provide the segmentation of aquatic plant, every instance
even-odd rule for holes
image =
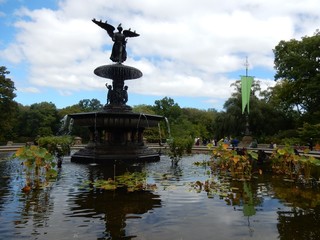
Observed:
[[[305,149],[303,154],[301,155],[296,152],[293,147],[289,146],[285,146],[285,147],[277,149],[271,154],[270,158],[272,162],[272,169],[274,173],[284,175],[295,181],[303,179],[304,183],[310,183],[312,179],[318,178],[318,176],[312,174],[312,170],[320,166],[320,160],[312,156],[308,156],[309,149]]]
[[[56,157],[58,162],[58,166],[61,167],[62,160],[63,156],[70,154],[70,149],[73,144],[73,139],[71,136],[65,135],[63,136],[47,136],[38,138],[37,141],[38,145],[47,149],[50,153]]]
[[[190,139],[186,138],[172,138],[167,140],[168,146],[169,146],[169,150],[168,154],[171,160],[173,165],[177,165],[184,153],[191,153],[191,150],[193,145],[193,141],[190,137]]]
[[[252,176],[253,163],[258,159],[258,154],[253,151],[248,151],[244,149],[240,152],[232,149],[229,149],[227,144],[221,143],[216,148],[212,148],[212,145],[207,146],[212,150],[212,170],[221,172],[219,173],[230,174],[234,179],[243,180],[250,180]]]
[[[50,179],[54,179],[57,177],[57,173],[56,166],[61,167],[62,160],[63,156],[68,154],[70,150],[73,140],[70,136],[48,136],[38,138],[36,142],[37,145],[29,145],[19,148],[16,152],[12,157],[20,159],[22,161],[23,171],[25,174],[26,183],[22,190],[26,192],[30,191],[32,189],[40,189],[44,187],[48,184]]]
[[[56,163],[52,154],[45,148],[37,146],[26,146],[19,148],[13,156],[14,157],[19,159],[23,162],[21,164],[23,167],[23,171],[25,174],[25,181],[26,179],[25,186],[21,189],[25,192],[28,192],[33,189],[39,189],[44,187],[48,185],[50,179],[56,178],[57,172],[55,169]]]
[[[148,184],[146,181],[147,174],[144,172],[137,172],[129,173],[131,172],[127,172],[123,174],[115,177],[114,179],[110,178],[106,180],[102,179],[98,179],[93,181],[86,181],[85,184],[99,189],[108,190],[125,189],[129,192],[139,191],[146,190],[155,190],[157,185],[153,184]]]

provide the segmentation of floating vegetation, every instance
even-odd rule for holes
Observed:
[[[56,179],[58,174],[56,167],[60,168],[61,166],[63,156],[69,154],[73,139],[69,136],[52,136],[47,137],[41,137],[36,140],[39,145],[29,145],[19,148],[14,155],[10,158],[17,158],[22,161],[22,165],[23,167],[22,171],[25,175],[25,179],[26,181],[25,185],[22,189],[22,191],[27,193],[31,190],[38,190],[44,188],[48,186],[51,180]]]
[[[222,174],[226,174],[230,175],[234,179],[240,180],[242,181],[247,180],[251,180],[253,172],[252,173],[253,166],[253,162],[258,160],[258,155],[256,152],[243,150],[241,153],[235,150],[228,149],[228,144],[221,144],[212,150],[212,157],[210,165],[213,171],[216,171]]]
[[[148,184],[146,181],[147,174],[144,172],[135,172],[133,173],[127,172],[122,175],[117,176],[113,179],[110,178],[106,180],[102,179],[98,179],[93,181],[86,181],[85,184],[99,189],[108,190],[125,189],[129,192],[148,190],[153,191],[157,188],[156,184]]]
[[[309,151],[307,148],[302,155],[298,154],[292,146],[286,146],[282,148],[275,149],[270,156],[269,156],[261,151],[256,152],[245,149],[237,150],[229,149],[227,144],[221,144],[215,148],[212,148],[211,156],[211,160],[207,162],[195,162],[194,165],[199,166],[210,166],[211,171],[223,176],[230,176],[233,180],[244,181],[251,181],[255,174],[263,174],[263,170],[279,175],[283,175],[287,181],[291,181],[306,184],[312,184],[319,181],[320,173],[320,160],[308,155]],[[208,145],[210,149],[212,146]]]
[[[304,184],[314,183],[315,179],[319,179],[319,175],[318,170],[320,166],[320,160],[315,158],[316,157],[305,155],[309,153],[309,149],[305,149],[303,155],[297,154],[292,147],[288,146],[280,149],[276,149],[272,154],[270,158],[272,162],[272,169],[274,173],[283,175],[289,179],[295,182],[306,183]]]
[[[53,155],[48,152],[47,149],[41,147],[35,146],[24,146],[16,151],[12,158],[17,158],[23,162],[21,164],[23,167],[22,171],[25,173],[25,178],[26,180],[25,185],[22,189],[23,192],[28,192],[33,189],[40,189],[48,186],[50,179],[55,179],[57,176],[57,171],[54,169],[56,165]]]
[[[201,161],[197,161],[193,163],[195,166],[199,166],[200,168],[200,166],[204,167],[209,166],[211,165],[211,161],[208,161],[205,160]]]
[[[245,216],[249,217],[256,214],[256,207],[261,201],[261,197],[257,193],[257,179],[268,177],[272,177],[279,186],[288,185],[285,187],[279,187],[280,191],[275,187],[275,195],[282,199],[295,199],[297,203],[296,205],[304,208],[317,207],[320,203],[319,194],[313,190],[318,189],[320,181],[320,160],[308,155],[308,149],[300,156],[290,145],[280,149],[275,149],[272,154],[262,161],[259,158],[260,155],[254,152],[249,152],[244,149],[240,152],[235,150],[229,149],[227,145],[222,144],[212,150],[211,161],[199,161],[192,163],[196,166],[204,168],[210,167],[211,172],[208,179],[203,181],[196,180],[190,183],[191,190],[199,193],[203,192],[207,193],[208,198],[213,198],[217,196],[226,201],[227,205],[240,206]],[[302,198],[305,204],[299,203]]]

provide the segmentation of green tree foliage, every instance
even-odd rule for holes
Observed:
[[[180,116],[181,116],[181,110],[180,106],[176,103],[175,104],[174,100],[171,98],[166,97],[161,100],[157,100],[155,101],[155,105],[153,108],[157,115],[160,115],[166,117],[172,123],[174,123],[178,121]]]
[[[94,98],[92,99],[86,99],[80,100],[78,104],[81,110],[84,112],[98,111],[102,110],[103,106],[100,101]]]
[[[19,106],[19,112],[18,116],[19,122],[17,129],[21,136],[28,138],[33,139],[38,136],[42,136],[55,135],[59,127],[59,120],[58,113],[56,107],[53,103],[45,102],[40,103],[36,103],[29,106]]]
[[[13,100],[16,96],[17,95],[13,92],[15,91],[14,83],[11,79],[6,76],[10,73],[4,66],[0,66],[0,112],[1,116],[0,121],[0,142],[6,141],[8,140],[12,140],[13,135],[12,130],[14,126],[13,126],[15,119],[14,120],[17,107],[17,103]]]
[[[169,123],[172,137],[177,138],[175,137],[190,139],[194,139],[195,137],[199,137],[203,140],[209,140],[213,139],[213,122],[215,117],[217,113],[215,110],[206,111],[192,108],[182,108],[170,98],[166,97],[161,100],[155,101],[155,105],[153,107],[154,112],[158,115],[163,116],[167,118]]]
[[[292,97],[292,96],[287,95],[287,89],[291,87],[287,80],[283,80],[278,82],[277,83],[274,87],[270,87],[260,95],[264,96],[263,97],[266,103],[271,106],[276,110],[284,115],[288,118],[295,119],[299,118],[299,113],[294,106],[295,105],[289,104],[291,103],[283,100]]]
[[[317,124],[313,125],[308,123],[304,123],[302,127],[298,129],[299,133],[300,139],[304,140],[306,144],[308,142],[310,138],[313,138],[315,143],[320,141],[320,124]]]
[[[267,101],[270,101],[270,94],[267,91],[261,92],[260,84],[259,81],[254,81],[252,87],[252,93],[250,97],[250,113],[248,117],[250,131],[256,136],[272,135],[283,129],[287,129],[292,127],[292,121],[284,114]],[[237,137],[243,136],[246,128],[246,115],[242,114],[241,101],[241,87],[240,80],[231,85],[235,87],[235,91],[229,99],[225,102],[224,107],[225,111],[223,112],[217,113],[214,123],[214,131],[216,139],[220,139],[226,136]]]
[[[194,137],[200,137],[204,140],[209,140],[214,138],[214,121],[217,114],[217,111],[213,109],[211,110],[206,111],[193,108],[183,108],[182,111],[182,115],[185,119],[186,122],[190,122],[191,123],[189,127],[190,131],[190,136]]]
[[[156,113],[153,108],[154,108],[154,107],[150,105],[140,104],[141,105],[137,105],[133,107],[133,112],[137,113],[141,113],[148,114],[156,115]]]
[[[309,37],[305,36],[300,40],[292,39],[289,41],[280,41],[274,50],[275,58],[274,62],[276,71],[275,79],[285,81],[281,86],[282,88],[277,93],[282,101],[286,103],[289,108],[295,108],[299,113],[308,115],[308,118],[315,114],[320,115],[319,111],[320,101],[320,54],[320,33],[318,29],[313,36]]]
[[[79,105],[78,104],[74,104],[76,105],[69,106],[62,109],[58,110],[58,114],[61,120],[65,115],[66,115],[70,114],[83,112],[83,111]]]

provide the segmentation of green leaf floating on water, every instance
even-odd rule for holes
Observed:
[[[126,188],[128,192],[138,191],[145,190],[153,190],[157,187],[153,184],[147,184],[146,182],[147,174],[144,172],[135,172],[133,173],[127,172],[122,175],[116,176],[114,180],[112,179],[105,180],[103,179],[99,179],[92,182],[87,182],[88,185],[92,185],[93,187],[102,189],[107,190],[115,190],[119,188]]]

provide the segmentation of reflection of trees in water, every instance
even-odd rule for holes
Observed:
[[[312,240],[319,239],[320,234],[320,230],[319,226],[320,222],[320,192],[315,188],[306,187],[303,185],[285,181],[284,182],[281,178],[275,177],[272,180],[272,186],[276,197],[286,205],[292,206],[290,210],[282,211],[278,211],[278,223],[277,225],[280,237],[280,239],[287,240],[295,239],[298,240],[306,240],[304,239]]]
[[[0,175],[2,178],[0,182],[0,209],[2,210],[4,205],[5,206],[8,204],[12,204],[16,205],[15,213],[20,213],[18,214],[11,213],[15,215],[14,222],[15,226],[21,228],[29,228],[32,234],[37,234],[37,228],[45,226],[46,222],[49,218],[53,210],[53,200],[50,198],[51,188],[47,188],[39,190],[33,190],[27,193],[22,193],[21,189],[25,183],[25,179],[21,177],[18,170],[20,166],[20,161],[16,160],[7,160],[0,163]],[[32,230],[28,227],[32,226]]]
[[[304,185],[291,182],[285,181],[278,177],[274,177],[272,181],[272,186],[276,197],[283,201],[285,203],[289,203],[291,206],[303,209],[311,209],[316,207],[320,205],[320,193],[318,188],[314,188],[306,187]]]
[[[105,237],[108,239],[117,239],[121,238],[130,239],[135,236],[126,236],[125,228],[126,226],[126,219],[130,217],[130,214],[143,214],[153,209],[161,206],[161,201],[160,196],[148,191],[142,191],[128,192],[124,189],[118,189],[113,191],[109,191],[98,189],[91,189],[93,190],[75,195],[71,195],[74,203],[70,209],[72,213],[69,217],[83,217],[92,218],[103,213],[105,224]],[[114,174],[120,175],[127,171],[133,172],[136,171],[141,171],[142,167],[138,165],[133,166],[131,165],[112,165],[110,166],[98,166],[90,167],[88,176],[88,180],[93,181],[99,179],[104,179],[113,178]]]
[[[32,225],[35,227],[34,232],[36,232],[35,228],[39,227],[44,226],[47,219],[48,220],[50,216],[50,215],[53,210],[53,202],[50,196],[51,189],[50,188],[46,188],[46,189],[34,191],[29,192],[28,194],[24,194],[24,198],[21,198],[20,202],[22,202],[23,206],[21,210],[21,220],[18,220],[14,223],[18,225],[27,223],[32,220]]]
[[[278,219],[279,223],[277,225],[280,237],[280,239],[285,240],[293,240],[291,239],[300,240],[318,240],[320,235],[320,230],[319,226],[320,220],[320,206],[318,206],[314,209],[304,210],[297,208],[293,207],[290,211],[278,211]]]
[[[218,195],[220,194],[220,198],[225,200],[227,204],[233,206],[235,210],[243,211],[244,216],[248,216],[248,225],[250,232],[251,230],[250,217],[256,214],[257,209],[259,212],[259,205],[263,210],[264,196],[269,196],[273,198],[278,199],[285,205],[292,206],[291,210],[281,211],[277,211],[279,217],[277,226],[279,231],[279,238],[285,240],[300,239],[298,240],[312,239],[310,240],[320,239],[320,230],[319,226],[320,222],[320,193],[318,188],[312,188],[299,184],[283,180],[283,178],[273,175],[264,174],[249,182],[235,181],[228,177],[219,175],[211,178],[215,180],[215,184],[210,185],[214,193]],[[208,194],[208,197],[213,197],[213,195]],[[201,186],[205,189],[205,183]]]
[[[4,155],[2,154],[0,154],[0,199],[0,211],[3,207],[2,208],[2,204],[3,206],[7,198],[5,197],[10,193],[12,186],[9,185],[13,183],[12,182],[14,177],[12,173],[13,172],[12,169],[18,167],[18,164],[14,164],[14,162],[12,161],[8,161],[2,160],[2,156],[4,159]]]
[[[176,181],[180,181],[181,176],[183,175],[183,171],[179,165],[174,165],[174,164],[170,166],[169,173],[174,177]]]

